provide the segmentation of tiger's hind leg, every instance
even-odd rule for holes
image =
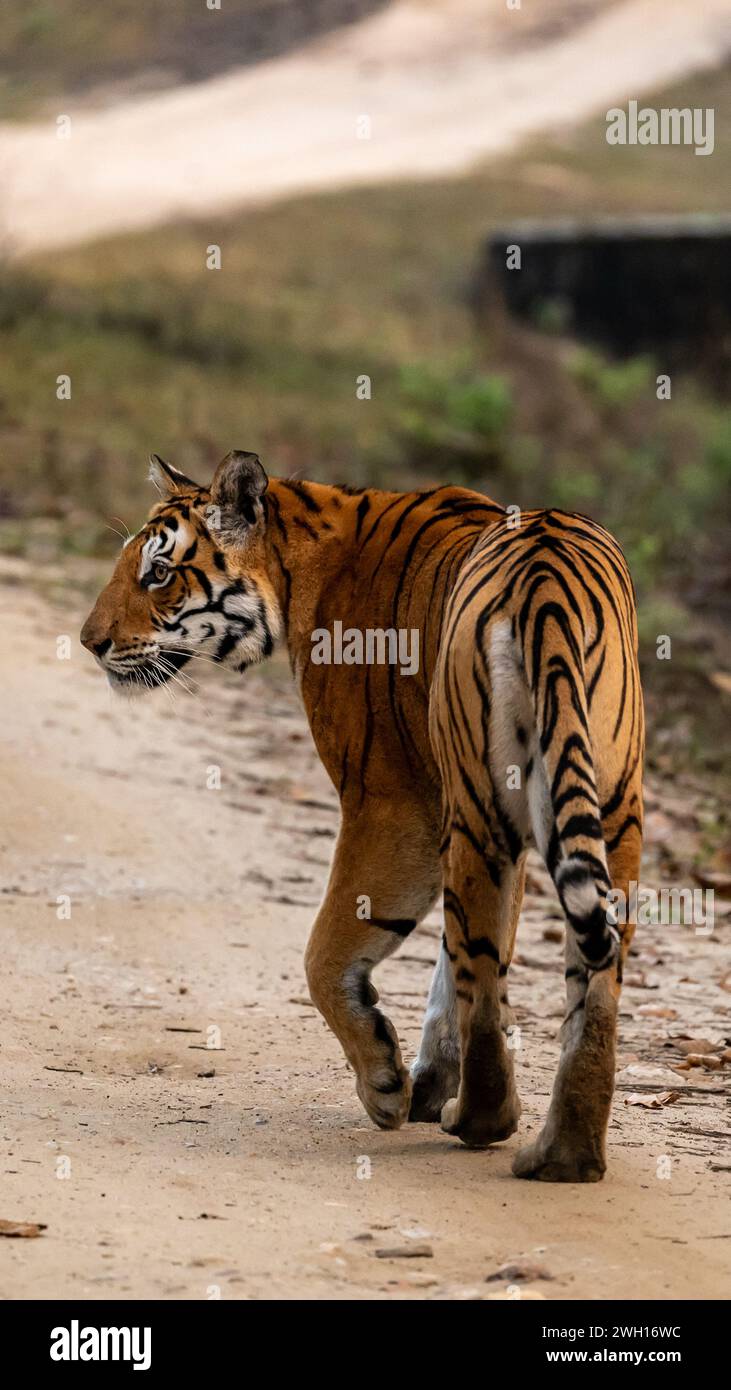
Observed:
[[[515,1176],[549,1181],[582,1182],[600,1181],[606,1169],[606,1136],[614,1090],[616,1030],[623,967],[635,927],[628,921],[620,930],[619,954],[605,970],[588,971],[582,958],[570,924],[566,929],[566,973],[567,1011],[562,1029],[561,1055],[547,1119],[537,1139],[519,1151],[512,1166]],[[625,893],[625,902],[629,901],[629,882],[639,878],[640,852],[639,835],[632,833],[620,848],[607,856],[612,887]]]
[[[444,934],[430,989],[418,1055],[411,1068],[413,1090],[409,1117],[410,1121],[434,1122],[440,1119],[443,1105],[458,1092],[460,1076],[460,1048],[457,1015],[457,998],[454,977]]]
[[[455,973],[452,968],[445,931],[431,984],[418,1055],[411,1069],[413,1089],[409,1121],[433,1122],[440,1119],[444,1104],[458,1093],[460,1077],[460,1040]],[[518,865],[513,898],[509,908],[507,966],[511,962],[524,886],[525,868],[524,861]],[[499,972],[499,1000],[502,1032],[508,1035],[514,1022],[514,1015],[508,1000],[507,968]]]
[[[436,827],[431,826],[422,808],[403,801],[396,806],[373,799],[355,817],[344,817],[325,899],[315,922],[307,948],[305,963],[311,998],[339,1040],[356,1076],[356,1092],[372,1120],[381,1128],[398,1128],[408,1115],[411,1096],[411,1080],[402,1060],[398,1037],[390,1020],[377,1008],[378,994],[370,978],[373,968],[398,948],[435,901],[440,881]]]
[[[441,1118],[442,1128],[471,1147],[484,1147],[507,1138],[516,1130],[521,1109],[514,1084],[512,1061],[503,1029],[506,1001],[504,988],[522,893],[523,865],[504,860],[489,863],[469,839],[453,833],[445,859],[445,911],[447,951],[454,976],[461,1055],[461,1073],[458,1095],[445,1103]]]

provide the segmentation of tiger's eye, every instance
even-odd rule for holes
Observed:
[[[167,564],[161,561],[157,561],[153,566],[153,575],[158,581],[162,581],[168,577],[169,571]]]

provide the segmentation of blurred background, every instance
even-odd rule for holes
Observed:
[[[52,589],[75,584],[91,594],[120,543],[110,528],[138,527],[149,506],[146,456],[157,451],[203,482],[231,446],[257,450],[271,473],[401,488],[455,481],[524,507],[552,505],[588,512],[614,530],[626,550],[638,589],[650,724],[650,762],[661,772],[695,768],[706,786],[720,782],[730,705],[728,497],[731,472],[729,285],[718,269],[728,248],[731,21],[717,0],[525,0],[517,9],[500,0],[224,0],[219,10],[196,0],[112,0],[93,8],[79,0],[13,0],[0,15],[0,546]],[[587,332],[566,293],[538,277],[530,303],[511,313],[499,257],[529,218],[536,236],[561,221],[568,242],[609,219],[621,251],[613,263],[629,304],[647,270],[620,253],[639,225],[664,228],[657,312],[675,296],[672,217],[694,217],[690,277],[712,308],[698,333],[686,305],[689,344],[664,345],[662,331],[624,345],[601,332],[601,311]],[[701,158],[688,146],[612,147],[606,143],[606,109],[634,98],[655,107],[714,108],[715,149]],[[659,633],[673,637],[672,680],[655,653]],[[672,398],[657,400],[656,378],[671,372]],[[712,843],[724,833],[721,810],[706,827]],[[358,399],[356,382],[368,375],[371,399]],[[70,399],[56,397],[61,375],[70,377]],[[220,247],[220,269],[209,269],[210,247]]]

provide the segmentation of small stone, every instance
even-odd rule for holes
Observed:
[[[545,1301],[546,1295],[536,1290],[528,1289],[518,1291],[520,1295],[518,1299],[508,1290],[503,1291],[492,1292],[486,1295],[488,1301],[533,1301],[540,1300]]]
[[[509,1262],[501,1266],[497,1270],[486,1276],[485,1282],[501,1281],[503,1280],[509,1283],[526,1282],[531,1282],[535,1280],[552,1280],[554,1276],[543,1266],[525,1261],[519,1260]]]

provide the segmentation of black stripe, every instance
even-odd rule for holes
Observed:
[[[416,928],[416,920],[412,919],[384,919],[372,917],[368,919],[371,925],[372,925],[391,932],[404,939],[408,935]]]

